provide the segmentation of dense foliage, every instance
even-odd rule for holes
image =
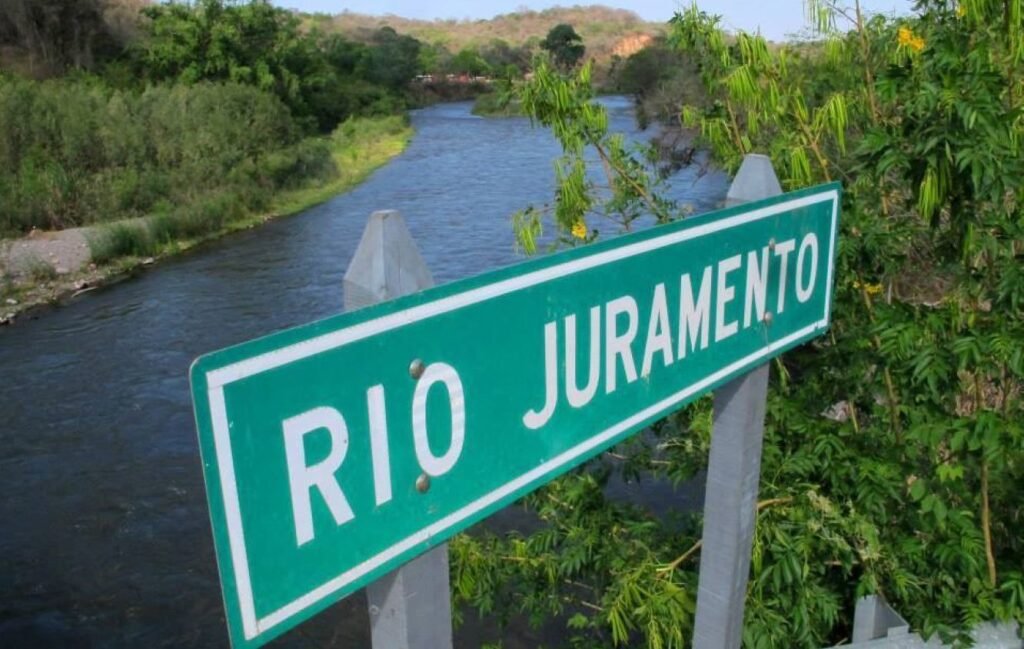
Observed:
[[[706,95],[695,66],[690,57],[671,44],[667,38],[661,37],[654,40],[647,46],[623,60],[616,61],[611,72],[611,87],[616,92],[632,96],[635,102],[638,123],[643,129],[653,122],[669,125],[678,123],[680,101],[701,106],[706,100]]]
[[[272,191],[335,171],[326,145],[313,140],[303,141],[285,106],[277,98],[249,86],[234,83],[156,86],[139,93],[111,90],[100,84],[58,81],[38,82],[11,80],[0,85],[0,122],[6,125],[0,135],[0,232],[19,232],[34,226],[59,228],[83,225],[96,221],[144,215],[165,204],[184,205],[211,193],[230,194],[242,207],[264,207]]]
[[[419,41],[386,27],[373,32],[369,45],[346,40],[338,35],[326,35],[316,31],[302,32],[298,17],[263,0],[254,0],[246,4],[231,4],[221,0],[202,0],[195,4],[170,3],[154,5],[143,11],[148,19],[147,37],[135,49],[135,77],[157,82],[169,80],[191,83],[202,81],[231,81],[251,85],[280,97],[298,120],[310,120],[320,131],[328,131],[349,115],[370,112],[388,112],[402,106],[401,99],[406,86],[418,72]]]
[[[377,29],[366,44],[301,28],[297,17],[262,0],[239,3],[222,0],[152,4],[82,0],[55,3],[48,0],[14,0],[0,19],[0,63],[20,73],[0,76],[0,235],[14,235],[35,228],[63,228],[158,213],[216,203],[233,208],[214,210],[186,229],[196,229],[204,219],[209,232],[223,224],[221,213],[264,209],[273,192],[338,176],[328,140],[312,136],[329,133],[352,116],[399,113],[405,106],[408,83],[419,71],[420,42],[388,28]],[[59,77],[37,82],[22,76]]]
[[[672,20],[672,43],[696,65],[707,101],[680,111],[722,165],[734,171],[746,152],[769,152],[786,189],[837,179],[844,184],[842,231],[830,335],[773,362],[754,551],[744,624],[744,647],[822,647],[848,639],[855,598],[865,593],[880,593],[920,631],[952,638],[983,619],[1024,619],[1024,498],[1024,307],[1024,158],[1020,149],[1024,133],[1024,4],[1019,0],[920,0],[912,17],[893,19],[863,16],[858,7],[821,0],[810,2],[821,40],[775,48],[756,35],[723,33],[716,18],[692,8]],[[647,507],[610,500],[603,486],[617,472],[632,479],[689,481],[705,466],[710,434],[709,404],[705,399],[662,422],[646,435],[529,497],[526,502],[546,525],[530,535],[459,537],[453,544],[455,592],[482,612],[567,620],[571,646],[685,647],[692,631],[701,520],[690,512],[657,517]],[[563,245],[583,245],[596,237],[586,222],[606,215],[627,226],[641,208],[661,221],[684,216],[658,198],[654,177],[607,132],[607,117],[591,100],[587,71],[567,79],[547,70],[521,91],[526,112],[551,129],[563,145],[553,222]],[[583,170],[585,148],[596,147],[609,175],[611,191],[600,191]],[[528,250],[544,221],[529,210],[519,217],[519,239]]]

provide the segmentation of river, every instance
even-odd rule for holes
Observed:
[[[72,303],[0,331],[0,641],[0,647],[222,647],[228,644],[187,381],[189,363],[202,353],[339,312],[342,304],[341,281],[369,213],[380,208],[400,210],[439,284],[516,262],[509,215],[529,204],[550,202],[554,185],[552,162],[560,152],[552,136],[523,119],[483,119],[470,115],[468,103],[438,105],[412,113],[416,135],[406,151],[356,189],[301,214],[231,236],[161,264],[128,281],[87,294]],[[369,631],[364,599],[354,596],[273,643],[278,647],[368,647]],[[724,175],[686,169],[670,179],[670,195],[702,212],[719,206],[728,184]],[[638,138],[628,100],[606,97],[612,129]],[[477,647],[487,634],[478,623],[457,631],[457,647]],[[525,645],[531,635],[525,631],[507,647]]]

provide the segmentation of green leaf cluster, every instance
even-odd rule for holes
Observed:
[[[537,58],[532,79],[520,85],[517,92],[522,110],[535,123],[549,128],[562,146],[563,154],[555,163],[557,186],[552,215],[556,233],[555,245],[574,245],[594,240],[595,234],[593,224],[588,225],[588,219],[606,218],[620,228],[629,230],[637,219],[652,214],[660,221],[666,222],[674,218],[675,204],[659,196],[655,190],[662,181],[650,171],[649,152],[639,150],[627,144],[621,135],[610,133],[607,112],[594,98],[589,63],[567,77],[543,58]],[[517,244],[529,254],[535,251],[546,211],[529,207],[513,217]],[[588,172],[595,158],[601,172],[599,178]]]

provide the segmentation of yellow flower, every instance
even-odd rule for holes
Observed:
[[[898,29],[898,44],[902,47],[908,47],[916,52],[920,52],[924,49],[926,44],[924,39],[914,34],[910,28],[905,26]]]
[[[585,223],[582,221],[578,221],[571,227],[571,234],[578,239],[585,239],[587,235],[587,229]]]
[[[966,16],[967,12],[966,6],[962,2],[958,4],[956,11],[958,18],[962,18]]]
[[[877,295],[883,292],[883,285],[880,283],[874,284],[855,280],[851,283],[855,289],[864,290],[869,295]]]

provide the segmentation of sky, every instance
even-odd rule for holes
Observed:
[[[537,10],[559,5],[592,4],[586,0],[304,0],[271,0],[277,5],[306,11],[336,14],[346,10],[373,15],[394,14],[411,18],[431,19],[440,18],[473,19],[486,18],[527,8]],[[722,16],[727,29],[753,31],[760,30],[769,39],[780,40],[788,34],[799,32],[805,25],[803,0],[701,0],[697,3],[704,11]],[[689,7],[689,0],[596,0],[592,3],[632,10],[645,19],[652,21],[667,21],[683,2]],[[890,13],[907,13],[912,4],[910,0],[862,0],[862,5],[867,11]]]

